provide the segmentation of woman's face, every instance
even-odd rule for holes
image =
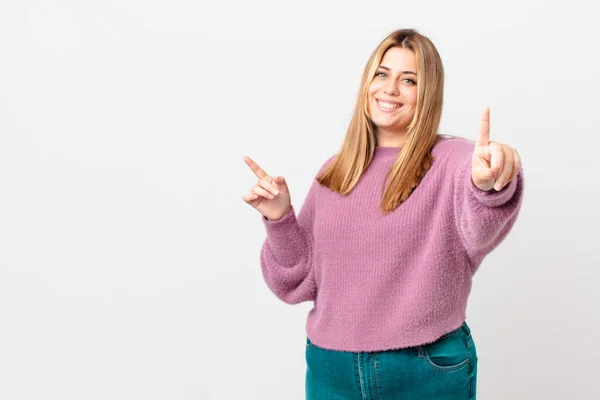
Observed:
[[[377,127],[379,145],[400,145],[403,141],[407,126],[411,122],[415,112],[417,97],[417,85],[416,62],[414,53],[410,49],[394,47],[387,50],[369,87],[367,96],[369,117]]]

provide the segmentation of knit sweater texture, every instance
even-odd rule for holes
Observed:
[[[458,328],[466,319],[466,308],[472,285],[472,279],[486,255],[498,246],[512,228],[517,218],[523,198],[523,170],[500,191],[482,191],[472,183],[471,168],[474,143],[468,139],[443,137],[432,149],[433,160],[430,169],[405,202],[386,215],[379,208],[383,193],[385,175],[401,151],[401,147],[377,147],[371,162],[349,195],[342,195],[320,184],[314,179],[299,213],[291,206],[290,212],[280,219],[272,221],[262,216],[267,235],[260,253],[262,273],[268,287],[281,300],[291,305],[311,300],[314,304],[307,317],[306,334],[315,345],[326,349],[357,352],[378,351],[406,348],[433,342],[444,334]],[[325,161],[319,172],[333,159],[335,155]]]

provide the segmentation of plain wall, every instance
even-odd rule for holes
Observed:
[[[304,399],[305,321],[312,302],[291,306],[279,301],[263,283],[258,256],[266,234],[260,215],[241,198],[257,181],[241,158],[248,154],[270,174],[286,176],[295,206],[299,209],[318,167],[339,149],[349,122],[364,65],[375,46],[393,29],[415,28],[432,39],[442,56],[447,76],[441,132],[475,139],[482,107],[491,107],[491,139],[517,148],[522,158],[527,187],[520,217],[507,239],[485,259],[474,280],[467,316],[479,353],[478,397],[487,400],[600,398],[597,375],[600,356],[600,255],[598,100],[599,92],[597,42],[600,32],[591,8],[585,1],[401,2],[162,1],[2,1],[0,8],[0,398],[9,400],[58,399]]]

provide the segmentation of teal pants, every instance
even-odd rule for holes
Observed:
[[[308,337],[306,340],[306,400],[386,400],[390,399],[407,400],[476,400],[477,359],[476,348],[468,325],[465,321],[461,327],[444,335],[433,343],[404,349],[373,352],[351,352],[328,350],[314,345]]]

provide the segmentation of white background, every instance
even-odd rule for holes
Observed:
[[[522,156],[527,188],[520,217],[506,241],[486,258],[476,275],[467,313],[479,354],[478,399],[600,399],[597,374],[600,355],[600,255],[598,100],[598,27],[594,12],[582,1],[558,2],[525,0],[496,2],[424,1],[333,2],[227,1],[212,4],[201,1],[2,1],[0,8],[0,399],[304,399],[305,318],[313,303],[290,306],[277,299],[265,285],[260,271],[259,251],[266,234],[258,213],[240,198],[257,180],[241,158],[249,154],[270,174],[286,176],[295,206],[300,208],[312,179],[325,159],[337,152],[350,119],[362,71],[371,52],[392,29],[415,28],[432,39],[441,54],[447,72],[442,132],[475,139],[481,108],[491,107],[491,139],[516,147]]]

